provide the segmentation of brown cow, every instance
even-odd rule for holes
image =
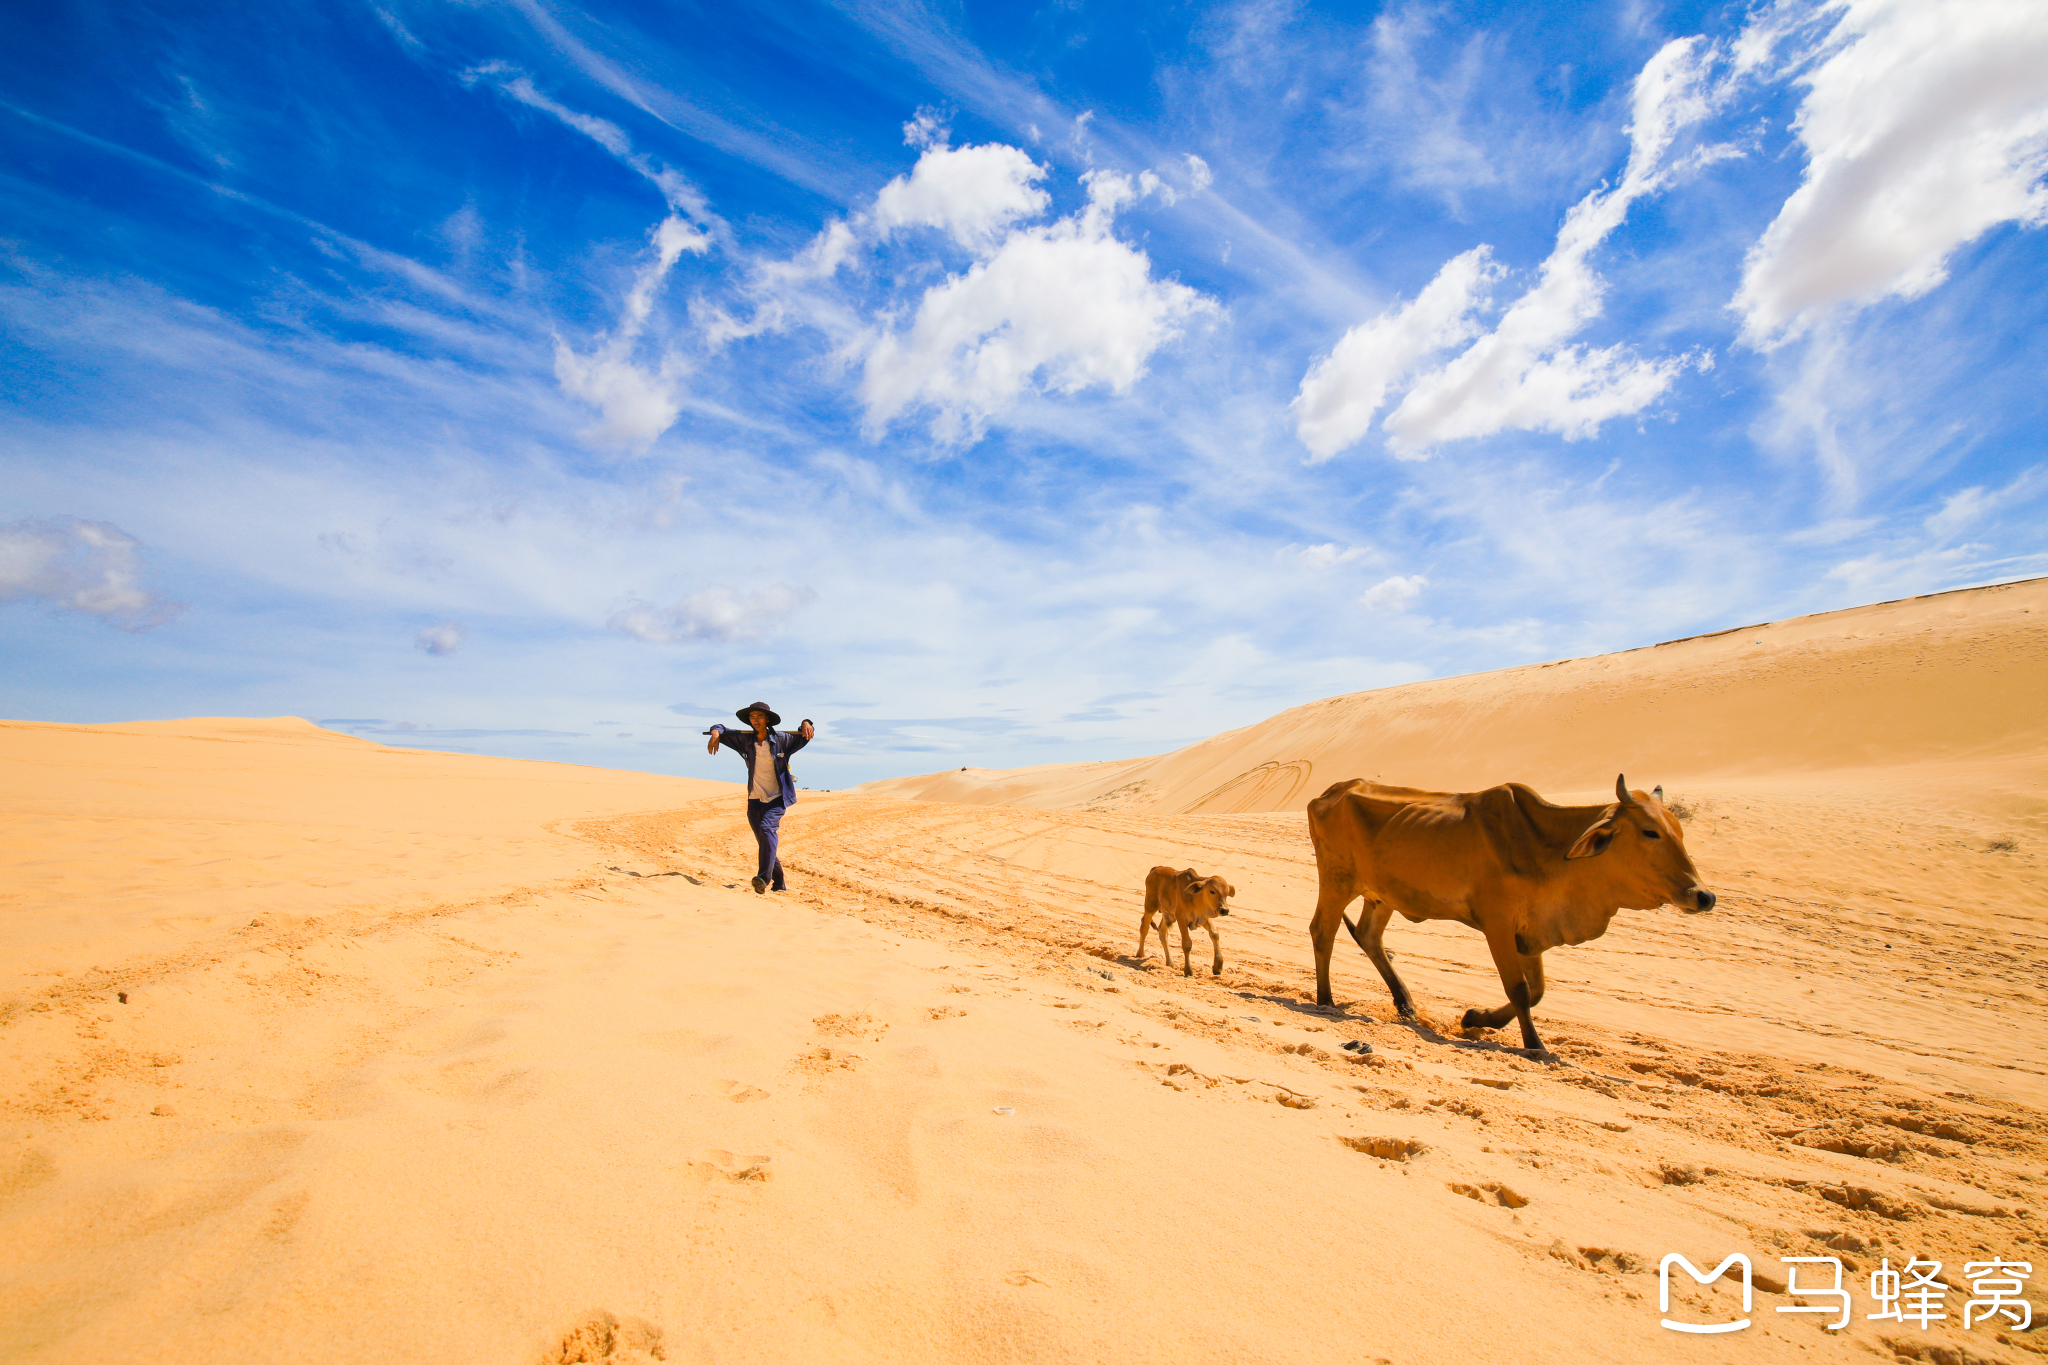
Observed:
[[[1491,1011],[1467,1010],[1463,1027],[1499,1028],[1518,1018],[1525,1049],[1543,1050],[1529,1012],[1544,995],[1541,955],[1548,948],[1598,938],[1621,908],[1647,909],[1671,902],[1693,913],[1711,910],[1717,898],[1702,885],[1659,787],[1646,795],[1630,791],[1618,776],[1615,803],[1604,806],[1554,806],[1523,784],[1509,783],[1476,793],[1438,793],[1355,780],[1334,785],[1307,808],[1319,875],[1319,898],[1311,929],[1320,1006],[1333,1005],[1328,965],[1340,921],[1379,970],[1402,1017],[1413,1017],[1412,998],[1382,949],[1382,934],[1395,910],[1413,922],[1449,918],[1483,932],[1510,1002]],[[1356,925],[1343,912],[1361,895],[1366,903]]]
[[[1145,907],[1140,927],[1138,959],[1143,960],[1147,936],[1156,914],[1159,918],[1158,933],[1167,968],[1172,967],[1167,932],[1169,924],[1178,924],[1182,943],[1184,976],[1192,976],[1190,927],[1198,925],[1207,929],[1214,949],[1212,975],[1220,975],[1222,966],[1220,944],[1212,918],[1230,914],[1226,901],[1236,894],[1235,888],[1220,876],[1201,877],[1192,869],[1177,870],[1164,865],[1152,868],[1146,879]]]

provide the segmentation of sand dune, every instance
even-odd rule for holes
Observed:
[[[0,911],[0,1360],[43,1361],[1466,1361],[2040,1360],[2042,1333],[1961,1320],[1970,1261],[2043,1259],[2048,775],[2038,697],[2048,591],[2031,584],[1876,607],[1623,655],[1329,700],[1157,760],[929,778],[800,801],[785,826],[792,893],[756,897],[738,785],[388,749],[290,720],[0,727],[7,823]],[[1711,915],[1626,911],[1603,940],[1549,954],[1548,1067],[1450,1025],[1500,992],[1477,935],[1456,926],[1396,926],[1388,938],[1424,1008],[1421,1026],[1399,1025],[1362,955],[1339,958],[1337,1012],[1314,1011],[1305,929],[1315,881],[1292,763],[1316,786],[1353,774],[1458,788],[1509,777],[1594,792],[1622,765],[1686,805],[1688,845],[1723,904]],[[1229,871],[1241,892],[1214,979],[1132,959],[1144,869],[1159,861]],[[1672,1250],[1705,1267],[1742,1250],[1760,1273],[1749,1329],[1702,1339],[1660,1327],[1657,1263]],[[1946,1321],[1870,1321],[1869,1272],[1919,1256],[1943,1262]],[[1785,1291],[1783,1255],[1840,1257],[1857,1318],[1836,1336]],[[1670,1318],[1734,1320],[1738,1295],[1678,1278]]]
[[[1625,652],[1351,694],[1317,701],[1156,758],[1011,770],[970,769],[866,784],[858,792],[922,800],[1050,808],[1099,807],[1163,813],[1233,813],[1297,810],[1334,782],[1359,777],[1446,791],[1478,790],[1510,779],[1569,795],[1610,790],[1617,769],[1643,783],[1793,774],[1957,760],[2036,759],[2048,751],[2048,579],[2036,579],[1746,627]]]

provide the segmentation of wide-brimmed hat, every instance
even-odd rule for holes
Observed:
[[[740,721],[752,725],[748,714],[756,709],[767,713],[767,722],[770,727],[778,726],[781,722],[781,717],[764,702],[757,701],[737,710],[735,714]]]

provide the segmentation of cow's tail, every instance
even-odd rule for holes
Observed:
[[[1353,922],[1348,916],[1339,912],[1345,927],[1362,951],[1370,952],[1360,923]]]

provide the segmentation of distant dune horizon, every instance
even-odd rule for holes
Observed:
[[[1754,772],[1895,766],[1951,757],[2023,756],[2048,744],[2048,709],[2039,704],[2037,679],[2048,676],[2048,577],[1905,598],[1691,636],[1609,654],[1524,665],[1321,698],[1162,755],[1105,762],[946,771],[872,781],[848,790],[909,799],[1053,809],[1111,807],[1151,813],[1240,813],[1300,809],[1333,782],[1359,777],[1440,790],[1477,790],[1509,779],[1574,795],[1606,790],[1620,768],[1645,784]]]

